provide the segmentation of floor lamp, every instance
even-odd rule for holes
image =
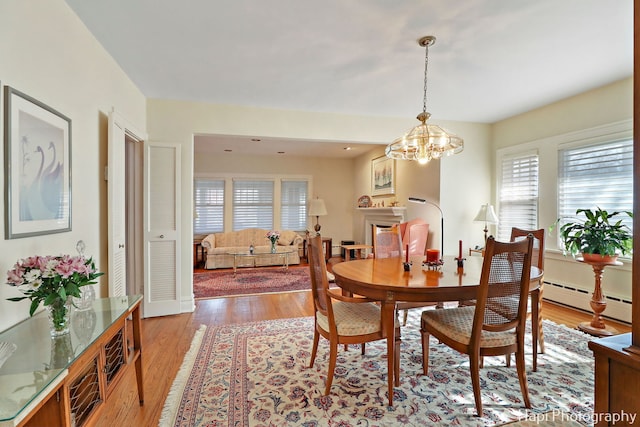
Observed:
[[[422,198],[410,197],[407,199],[411,202],[421,204],[428,204],[433,206],[439,210],[441,221],[441,258],[444,258],[444,218],[443,213],[440,207],[435,203]]]

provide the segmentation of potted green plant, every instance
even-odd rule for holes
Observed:
[[[594,210],[590,209],[577,209],[576,214],[576,219],[571,221],[562,218],[557,221],[563,223],[559,230],[560,237],[563,243],[565,254],[569,253],[574,256],[581,254],[586,261],[607,262],[615,261],[619,255],[623,255],[632,251],[632,232],[630,228],[622,223],[622,219],[613,218],[625,214],[633,218],[632,212],[626,211],[619,211],[609,212],[598,207]],[[584,214],[584,220],[579,216]]]

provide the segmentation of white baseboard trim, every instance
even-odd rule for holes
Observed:
[[[545,282],[543,298],[552,301],[589,312],[593,312],[590,306],[590,302],[592,295],[592,290],[586,290],[562,284]],[[605,310],[602,315],[605,317],[624,322],[631,323],[632,312],[631,301],[626,300],[612,296],[605,295],[607,305]]]

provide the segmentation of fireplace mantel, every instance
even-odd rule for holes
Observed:
[[[403,219],[406,212],[406,207],[377,207],[373,208],[359,208],[357,209],[366,216],[377,216],[375,217],[383,216],[387,216],[400,217]]]
[[[365,244],[372,245],[372,225],[385,226],[390,226],[401,223],[405,221],[406,207],[376,207],[374,208],[358,208],[356,209],[364,215],[364,232]]]

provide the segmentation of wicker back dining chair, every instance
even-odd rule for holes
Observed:
[[[373,256],[378,259],[383,258],[395,258],[403,256],[402,240],[399,227],[395,226],[389,227],[381,227],[376,225],[372,225]]]
[[[317,353],[320,335],[328,340],[330,350],[325,395],[329,395],[336,366],[338,348],[340,344],[362,344],[362,355],[365,351],[365,343],[387,338],[382,327],[382,320],[380,306],[371,300],[365,298],[344,296],[337,290],[329,288],[327,277],[326,263],[324,259],[321,236],[309,237],[308,246],[309,264],[315,316],[314,337],[313,345],[309,367],[313,367]],[[395,355],[394,373],[388,374],[395,376],[396,385],[399,385],[399,369],[400,329],[396,323],[396,342],[394,347]]]
[[[373,258],[403,258],[402,237],[400,231],[400,227],[396,226],[388,227],[379,227],[372,224]],[[408,309],[421,308],[428,306],[435,306],[435,303],[425,303],[397,302],[396,309],[403,314],[402,326],[405,326],[408,319]],[[422,224],[425,226],[429,229],[427,224]],[[424,247],[421,254],[424,255]]]
[[[531,408],[526,376],[524,338],[529,287],[533,236],[517,242],[498,242],[492,237],[488,237],[480,281],[474,305],[438,310],[427,310],[422,313],[421,328],[423,355],[423,373],[428,375],[429,353],[429,337],[432,335],[442,343],[458,351],[469,355],[471,376],[477,414],[482,417],[482,403],[479,374],[481,357],[486,356],[506,355],[515,352],[517,371],[521,390],[526,408]]]

